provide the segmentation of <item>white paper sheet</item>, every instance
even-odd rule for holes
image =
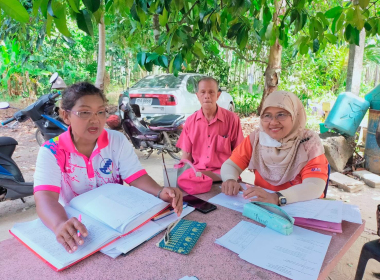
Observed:
[[[113,228],[117,230],[122,224],[131,220],[139,214],[139,213],[116,202],[102,195],[100,195],[86,205],[86,212],[89,212],[99,220]]]
[[[324,221],[338,223],[342,223],[343,202],[339,201],[327,200],[319,199],[312,200],[294,203],[288,205],[282,206],[282,209],[287,212],[290,216],[295,217],[314,219]]]
[[[238,224],[223,236],[214,242],[238,254],[244,251],[249,245],[258,235],[258,234],[265,228],[249,222],[244,221],[240,221]]]
[[[20,238],[39,255],[57,268],[60,269],[84,257],[117,237],[118,233],[110,228],[87,216],[82,214],[82,222],[86,227],[89,234],[84,238],[84,244],[79,246],[75,252],[71,254],[67,252],[61,244],[57,242],[55,234],[43,224],[40,219],[14,225],[11,231]],[[69,207],[65,207],[68,217],[78,217],[80,213],[74,209]]]
[[[108,246],[102,249],[101,252],[113,258],[117,258],[120,254],[129,252],[130,251],[144,242],[148,240],[160,232],[167,228],[169,224],[191,213],[195,208],[188,206],[182,210],[180,218],[175,214],[170,215],[157,221],[151,221],[144,225],[140,228],[133,232],[119,239]]]
[[[348,221],[354,223],[362,224],[362,220],[360,210],[358,206],[349,204],[343,204],[343,220]]]
[[[243,259],[253,264],[272,271],[294,280],[312,280],[317,279],[332,236],[325,235],[295,226],[294,225],[293,234],[286,236],[281,234],[268,228],[264,228],[260,233],[239,256]]]
[[[244,208],[244,204],[250,202],[250,200],[246,199],[243,198],[243,194],[239,193],[238,195],[234,196],[229,196],[223,193],[221,193],[217,195],[208,200],[208,202],[220,205],[225,207],[239,212],[243,212]]]

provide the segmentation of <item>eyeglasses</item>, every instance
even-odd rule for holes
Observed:
[[[80,118],[83,119],[87,120],[90,119],[95,115],[99,118],[101,119],[105,119],[106,117],[107,110],[101,110],[95,113],[96,112],[88,111],[77,111],[65,110],[68,112],[74,113],[76,115]]]
[[[278,113],[275,115],[275,119],[278,121],[285,121],[289,115],[290,116],[292,115],[288,113]],[[261,115],[261,120],[264,122],[271,122],[273,119],[273,115],[268,113]]]
[[[164,236],[164,242],[166,246],[170,241],[170,233],[173,228],[178,224],[181,219],[178,220],[172,223],[168,226]]]

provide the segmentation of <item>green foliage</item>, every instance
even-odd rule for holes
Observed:
[[[22,6],[18,0],[0,0],[0,10],[2,9],[4,12],[12,18],[18,21],[23,23],[27,23],[29,20],[29,15],[25,8]]]
[[[232,89],[228,91],[229,93],[232,97],[234,101],[235,105],[235,112],[239,113],[245,116],[249,116],[253,112],[255,112],[260,103],[262,95],[262,93],[259,93],[257,87],[254,87],[253,92],[252,94],[248,92],[248,88],[245,84],[244,86],[236,86],[232,88]]]
[[[281,80],[281,84],[279,85],[279,89],[288,90],[297,94],[306,103],[306,99],[318,99],[318,101],[322,99],[329,100],[335,99],[334,95],[343,91],[344,91],[346,74],[346,60],[348,53],[348,49],[344,46],[338,47],[329,45],[326,48],[324,52],[316,54],[312,54],[308,57],[303,58],[302,60],[286,67],[287,63],[288,62],[292,63],[293,60],[292,55],[289,51],[284,52],[283,56],[284,64]]]

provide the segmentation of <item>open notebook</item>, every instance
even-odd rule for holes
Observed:
[[[164,202],[152,195],[133,187],[129,187],[116,184],[107,184],[80,195],[71,200],[68,206],[65,207],[68,217],[78,217],[80,213],[82,216],[82,222],[87,228],[89,235],[84,239],[85,243],[77,248],[79,249],[70,255],[56,240],[54,233],[44,225],[40,219],[24,223],[15,224],[9,232],[14,236],[55,270],[60,271],[72,265],[89,256],[122,236],[126,235],[143,225],[163,210],[168,207],[168,203]]]

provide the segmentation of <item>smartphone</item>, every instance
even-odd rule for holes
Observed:
[[[205,214],[217,209],[218,208],[214,205],[208,202],[191,195],[187,195],[183,197],[183,201],[186,202],[187,202],[188,205],[193,207],[197,210]]]

